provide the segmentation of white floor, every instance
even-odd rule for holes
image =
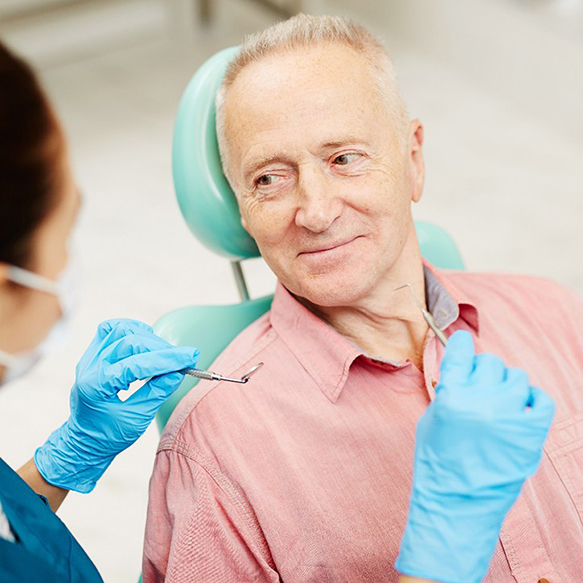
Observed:
[[[194,27],[190,41],[178,29],[179,18],[163,23],[168,14],[155,2],[128,1],[123,9],[135,18],[124,34],[100,35],[91,22],[85,34],[64,17],[0,28],[4,37],[32,57],[41,69],[42,78],[69,135],[76,173],[85,201],[78,244],[85,293],[66,347],[26,378],[0,393],[0,437],[3,457],[14,466],[24,462],[52,429],[66,418],[74,367],[100,320],[118,316],[138,318],[150,323],[172,308],[195,303],[226,303],[238,301],[228,262],[213,255],[193,239],[182,220],[171,189],[170,149],[173,119],[182,90],[198,64],[220,48],[238,43],[242,35],[269,24],[271,17],[243,0],[222,0],[213,28]],[[470,269],[515,271],[550,276],[582,292],[583,138],[576,142],[504,100],[504,92],[481,92],[446,63],[436,62],[402,43],[392,48],[411,113],[426,122],[427,185],[423,201],[416,209],[416,218],[433,221],[445,227],[457,240]],[[135,581],[139,573],[148,480],[158,437],[153,426],[140,442],[119,457],[91,496],[70,495],[60,514],[95,561],[107,582]],[[257,260],[246,267],[253,295],[270,291],[274,279]],[[45,39],[57,48],[47,53]]]

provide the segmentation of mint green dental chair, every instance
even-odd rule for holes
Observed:
[[[241,260],[260,256],[253,239],[242,228],[236,199],[222,171],[215,129],[215,96],[228,63],[236,53],[237,46],[219,52],[205,62],[195,74],[184,92],[179,108],[175,125],[173,147],[173,175],[176,194],[182,214],[192,232],[205,246],[230,260],[242,302],[236,305],[214,306],[191,306],[175,310],[162,317],[154,325],[155,332],[172,344],[198,346],[201,352],[198,368],[207,369],[235,336],[270,308],[272,296],[250,300],[240,265]],[[435,225],[417,222],[416,229],[423,256],[439,268],[463,269],[464,265],[456,245],[446,232]],[[164,427],[177,403],[199,380],[192,377],[186,377],[182,384],[158,412],[157,420],[160,431]]]

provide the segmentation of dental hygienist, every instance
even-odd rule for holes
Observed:
[[[403,583],[430,580],[476,582],[486,573],[503,518],[520,492],[524,480],[536,470],[553,413],[553,403],[542,391],[529,389],[526,375],[508,370],[496,357],[475,354],[470,335],[459,331],[449,339],[436,397],[418,424],[414,474],[410,512],[397,565]],[[70,416],[35,453],[33,458],[16,473],[0,460],[0,580],[4,582],[102,582],[96,567],[55,513],[69,491],[90,492],[118,453],[130,446],[148,427],[162,403],[182,382],[182,369],[196,365],[198,352],[196,348],[174,347],[155,335],[147,325],[130,319],[103,322],[77,367],[70,399]],[[0,384],[5,384],[27,372],[50,347],[70,313],[69,244],[80,202],[68,163],[63,133],[30,68],[0,45]],[[123,402],[117,396],[135,380],[153,378]]]
[[[70,399],[70,418],[34,453],[34,457],[16,473],[0,459],[0,581],[29,582],[102,581],[97,569],[55,513],[69,491],[90,492],[115,457],[142,435],[167,397],[177,388],[184,376],[176,371],[196,365],[198,351],[194,348],[172,346],[154,334],[149,326],[133,320],[114,320],[101,323],[94,339],[78,364]],[[60,335],[70,313],[72,287],[68,246],[80,204],[80,198],[69,168],[63,132],[31,70],[0,45],[0,384],[6,384],[24,374],[46,353]],[[152,378],[149,382],[123,402],[117,396],[135,380]]]

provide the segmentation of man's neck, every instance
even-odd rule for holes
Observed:
[[[409,358],[421,371],[423,362],[423,351],[428,327],[408,288],[397,291],[395,289],[406,284],[411,284],[413,292],[420,302],[425,306],[425,281],[422,261],[417,247],[389,273],[369,295],[353,305],[347,306],[325,307],[315,306],[302,301],[310,310],[370,356],[399,363]]]

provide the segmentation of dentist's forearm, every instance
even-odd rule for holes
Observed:
[[[414,577],[409,576],[401,574],[399,578],[398,583],[436,583],[435,581],[431,580]]]
[[[17,471],[18,475],[27,483],[30,488],[38,494],[46,497],[52,510],[56,512],[70,491],[52,485],[45,480],[38,470],[32,458],[28,462]]]

